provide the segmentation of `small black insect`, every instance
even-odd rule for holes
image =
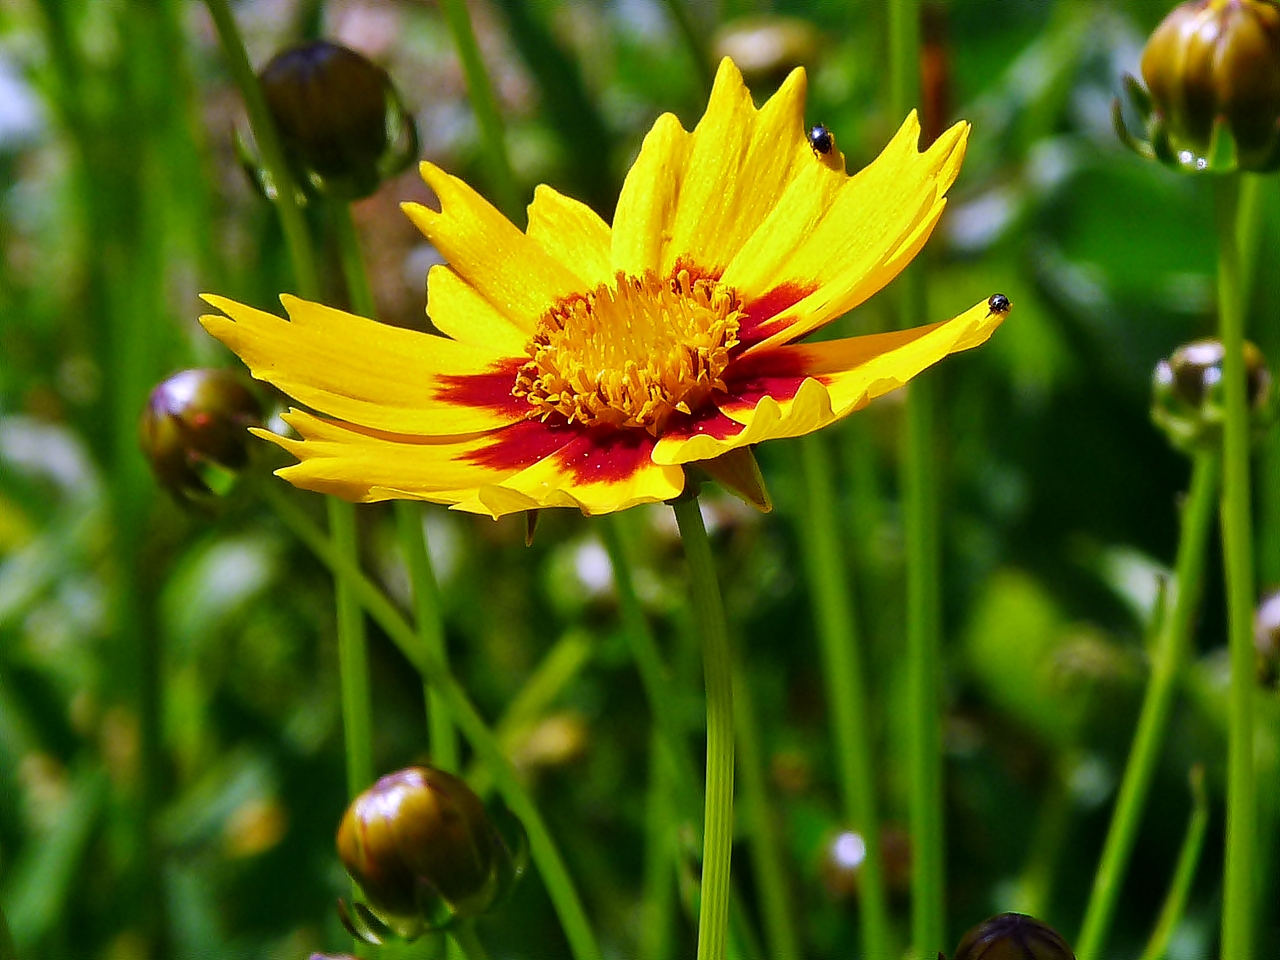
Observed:
[[[834,149],[835,143],[834,135],[822,124],[812,126],[808,132],[808,138],[811,148],[818,154],[827,155]]]
[[[1006,314],[1010,309],[1010,302],[1006,295],[1000,294],[994,294],[989,299],[988,303],[989,309],[992,314]]]

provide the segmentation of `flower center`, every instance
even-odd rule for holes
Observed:
[[[525,350],[530,359],[517,374],[512,396],[528,398],[532,414],[545,420],[558,413],[569,422],[625,428],[642,428],[657,436],[673,413],[689,414],[703,405],[714,391],[727,389],[721,377],[737,338],[741,313],[734,292],[706,279],[693,280],[685,270],[664,281],[651,272],[639,277],[618,273],[615,288],[606,284],[563,301],[542,317]]]

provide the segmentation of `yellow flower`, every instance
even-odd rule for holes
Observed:
[[[814,343],[797,342],[879,291],[916,255],[937,223],[962,160],[969,126],[958,123],[922,154],[917,149],[919,125],[913,112],[877,160],[850,178],[838,149],[819,154],[803,132],[806,76],[801,68],[757,111],[737,69],[727,58],[720,65],[706,114],[691,134],[669,113],[657,119],[625,181],[611,228],[587,207],[544,186],[536,189],[523,234],[462,181],[425,162],[421,170],[443,209],[406,204],[404,210],[448,262],[429,273],[427,313],[445,337],[401,329],[285,295],[289,321],[222,298],[205,298],[227,315],[201,318],[206,328],[245,360],[252,372],[328,418],[294,408],[284,417],[301,439],[264,434],[300,460],[278,472],[294,485],[358,501],[423,499],[494,517],[535,508],[569,506],[596,515],[678,496],[686,483],[684,465],[694,463],[768,509],[750,444],[814,432],[901,385],[945,355],[983,343],[1008,312],[1008,300],[994,296],[948,322],[897,332]]]

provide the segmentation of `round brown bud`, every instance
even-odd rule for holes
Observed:
[[[1030,916],[1016,913],[1005,913],[993,917],[970,929],[961,940],[951,960],[1075,960],[1073,952],[1064,939],[1052,927]]]
[[[1153,419],[1168,435],[1176,447],[1188,452],[1215,447],[1220,444],[1225,411],[1222,388],[1224,348],[1218,339],[1203,339],[1186,344],[1156,366],[1153,379]],[[1269,425],[1272,411],[1272,387],[1270,374],[1262,354],[1252,343],[1246,342],[1244,348],[1247,397],[1252,425],[1256,434],[1261,432]]]
[[[159,482],[177,494],[195,498],[227,493],[234,481],[236,473],[248,464],[250,435],[246,428],[261,423],[262,409],[253,393],[230,371],[198,367],[175,374],[154,388],[139,421],[139,442]]]
[[[262,89],[279,134],[286,161],[302,189],[348,201],[372,194],[385,178],[404,169],[415,158],[418,148],[416,128],[386,72],[363,56],[343,46],[319,40],[285,50],[270,61],[260,74]]]
[[[337,832],[337,848],[340,858],[366,898],[365,910],[399,935],[409,938],[446,926],[456,918],[474,917],[486,911],[513,883],[521,867],[477,795],[459,777],[428,767],[411,767],[383,777],[355,799],[347,809]]]
[[[1272,0],[1190,0],[1174,8],[1151,35],[1142,56],[1141,71],[1149,92],[1155,125],[1153,143],[1163,138],[1180,166],[1202,169],[1223,150],[1217,139],[1227,134],[1234,143],[1236,166],[1248,170],[1274,169],[1280,160],[1280,6]]]

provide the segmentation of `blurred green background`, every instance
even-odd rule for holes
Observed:
[[[156,487],[137,448],[137,418],[153,384],[180,367],[233,361],[195,322],[206,290],[269,308],[292,283],[275,213],[251,188],[232,147],[244,116],[205,7],[193,0],[6,0],[0,8],[0,899],[22,957],[299,957],[348,945],[332,904],[349,890],[331,844],[346,796],[330,577],[258,501],[240,496],[216,511],[188,511]],[[927,6],[926,49],[948,117],[974,123],[967,161],[927,254],[931,319],[946,319],[993,292],[1007,293],[1016,310],[988,346],[938,367],[943,505],[949,940],[998,909],[1033,911],[1072,938],[1080,921],[1147,672],[1143,636],[1177,537],[1177,505],[1189,468],[1148,420],[1151,369],[1178,344],[1215,329],[1212,183],[1166,171],[1123,150],[1111,129],[1111,101],[1167,5],[1153,0],[952,0]],[[592,521],[567,512],[544,513],[530,549],[519,517],[498,522],[433,508],[426,514],[456,672],[495,723],[554,651],[558,670],[544,700],[505,727],[508,745],[551,822],[611,956],[636,955],[645,854],[650,717],[621,633],[607,559]],[[656,115],[673,110],[689,128],[705,106],[705,70],[661,0],[491,0],[470,5],[526,196],[544,181],[610,215],[622,177]],[[714,492],[707,500],[731,622],[760,722],[770,796],[788,855],[790,894],[810,957],[850,956],[857,950],[856,878],[830,864],[838,818],[828,719],[797,528],[804,509],[794,442],[778,441],[758,451],[777,509],[764,516]],[[883,0],[703,0],[682,4],[709,58],[733,50],[759,103],[780,80],[767,40],[810,71],[809,119],[833,130],[853,169],[871,160],[903,118],[888,116]],[[1213,951],[1219,910],[1226,681],[1220,568],[1215,543],[1194,665],[1170,731],[1112,937],[1113,957],[1137,956],[1160,906],[1189,814],[1188,768],[1206,764],[1213,817],[1191,901],[1168,955],[1199,958]],[[905,824],[902,529],[897,501],[901,398],[890,396],[822,436],[836,462],[871,691],[881,810],[891,833]],[[424,156],[488,192],[487,167],[451,38],[435,3],[386,0],[245,0],[234,6],[256,67],[296,41],[321,35],[357,49],[387,68],[417,118]],[[423,328],[425,270],[440,259],[396,208],[430,194],[411,170],[354,207],[383,320]],[[681,683],[672,690],[698,742],[698,649],[689,636],[682,562],[669,509],[632,510],[641,597]],[[375,630],[372,640],[379,770],[424,759],[418,675]],[[535,874],[478,930],[494,956],[562,957],[565,944]],[[1274,903],[1280,709],[1269,692],[1259,702],[1260,903]],[[1272,436],[1258,457],[1258,565],[1262,584],[1280,584],[1280,446]],[[360,511],[366,567],[402,602],[409,590],[389,510]],[[1268,356],[1280,356],[1280,288],[1259,282],[1249,331]],[[1272,277],[1280,241],[1280,190],[1266,183],[1262,278]],[[836,336],[888,327],[890,298],[880,297],[835,325]],[[908,855],[896,843],[894,912],[905,926]],[[1280,914],[1265,914],[1258,956],[1280,956]],[[682,919],[673,934],[681,956],[692,953],[692,926]],[[734,868],[749,892],[752,862],[740,854]],[[318,497],[296,496],[319,517]]]

